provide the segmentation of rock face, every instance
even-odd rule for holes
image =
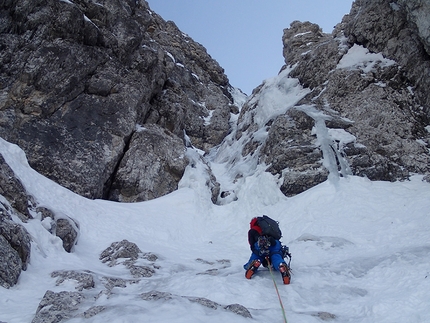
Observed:
[[[355,1],[351,11],[335,29],[332,34],[323,34],[318,25],[307,22],[293,22],[283,35],[284,55],[286,64],[276,78],[268,80],[255,90],[244,106],[238,120],[238,128],[234,138],[240,147],[242,158],[254,158],[258,163],[267,165],[267,170],[280,177],[280,188],[285,195],[292,196],[326,180],[331,176],[336,177],[351,174],[367,177],[372,180],[394,181],[407,179],[413,173],[430,174],[429,134],[430,100],[429,91],[430,59],[428,47],[428,19],[422,18],[430,16],[430,7],[428,1],[400,1],[394,2],[370,1]]]
[[[111,187],[109,197],[110,199],[125,202],[132,202],[136,200],[149,200],[163,195],[167,192],[173,191],[177,188],[177,184],[181,178],[185,168],[188,164],[188,160],[184,155],[184,150],[183,141],[169,131],[157,125],[153,125],[149,124],[135,133],[130,143],[130,147],[125,154],[122,160]],[[158,174],[170,174],[170,176],[161,176]]]
[[[67,1],[11,0],[0,4],[0,137],[17,144],[26,152],[30,165],[40,173],[79,194],[91,198],[108,198],[121,201],[139,201],[160,196],[175,190],[187,164],[180,152],[184,148],[183,139],[185,132],[194,146],[206,150],[220,143],[229,130],[230,111],[232,104],[230,86],[222,68],[207,54],[206,49],[178,30],[173,22],[166,22],[149,8],[145,1],[124,1],[110,0],[94,2],[89,0]],[[126,175],[135,160],[139,160],[142,149],[137,145],[146,141],[156,152],[149,157],[158,159],[157,169],[144,174],[136,170],[130,177]],[[142,126],[153,130],[144,132],[138,130]],[[182,161],[174,163],[171,158]]]
[[[64,251],[71,252],[77,241],[79,231],[79,227],[73,219],[64,214],[57,214],[50,210],[44,207],[40,207],[34,197],[29,195],[19,179],[14,172],[5,161],[4,157],[0,153],[0,260],[0,286],[7,288],[14,286],[17,282],[22,270],[26,270],[30,260],[31,246],[31,242],[32,238],[23,225],[12,219],[16,217],[24,223],[30,220],[42,220],[41,225],[49,231],[49,233],[58,237],[62,240]]]
[[[430,98],[428,94],[430,83],[428,76],[430,72],[430,64],[429,60],[430,50],[429,42],[430,38],[430,23],[428,18],[430,11],[430,2],[421,0],[408,1],[404,0],[389,2],[380,0],[376,1],[361,1],[354,2],[350,15],[345,17],[342,23],[338,28],[343,28],[349,42],[361,44],[373,52],[382,52],[384,56],[395,60],[402,70],[406,78],[403,83],[409,83],[428,117],[430,113]],[[384,19],[379,15],[384,12]]]
[[[299,63],[290,76],[298,78],[302,84],[310,87],[313,91],[299,103],[312,105],[331,118],[326,122],[329,129],[342,129],[356,138],[353,142],[342,143],[338,140],[336,145],[341,154],[347,161],[353,174],[365,176],[373,180],[392,180],[405,179],[412,173],[428,174],[430,170],[430,155],[427,147],[430,143],[429,133],[425,127],[429,125],[430,105],[428,93],[430,69],[429,52],[425,48],[425,36],[417,24],[417,16],[430,14],[429,6],[414,5],[414,1],[391,3],[384,1],[355,1],[351,11],[336,28],[332,35],[323,35],[317,30],[315,25],[292,23],[291,28],[284,31],[285,59],[287,64]],[[294,38],[305,38],[301,46],[296,46]],[[381,20],[381,12],[385,18]]]
[[[185,170],[204,165],[198,174],[205,179],[213,203],[226,204],[239,198],[233,189],[220,187],[210,168],[209,158],[186,148],[192,146],[207,151],[221,143],[221,148],[211,151],[210,157],[228,163],[235,182],[239,181],[260,167],[278,177],[281,191],[290,197],[328,179],[353,174],[376,180],[405,180],[413,173],[425,174],[430,179],[430,77],[430,2],[422,0],[356,0],[351,11],[330,35],[322,33],[318,25],[307,22],[293,22],[283,35],[285,64],[279,75],[259,86],[241,109],[236,127],[230,128],[230,114],[240,112],[233,104],[230,85],[220,66],[208,55],[203,47],[179,31],[173,22],[166,22],[150,9],[146,1],[110,0],[76,0],[72,2],[53,0],[7,0],[0,3],[0,136],[23,147],[32,167],[44,175],[83,196],[129,202],[153,199],[175,190]],[[45,292],[32,322],[58,322],[92,317],[104,312],[117,311],[117,297],[123,295],[128,302],[139,291],[137,302],[170,301],[183,304],[196,303],[214,310],[229,311],[248,318],[253,317],[248,309],[238,304],[222,305],[207,298],[177,295],[161,291],[139,292],[152,286],[151,279],[162,266],[170,265],[153,253],[143,251],[134,243],[124,240],[112,244],[100,254],[99,260],[109,268],[121,266],[128,270],[125,277],[117,277],[119,270],[112,270],[112,277],[84,270],[59,269],[50,275],[56,279],[56,290],[65,282],[76,284],[76,291]],[[21,271],[27,269],[31,250],[31,236],[20,222],[37,221],[56,239],[61,239],[65,251],[72,252],[80,233],[78,223],[68,216],[42,207],[28,192],[0,154],[0,287],[9,288],[17,284]],[[231,260],[197,261],[211,266],[195,275],[226,274]],[[235,145],[237,155],[224,156],[222,145]],[[323,320],[335,320],[336,315],[326,312],[311,314]],[[142,284],[136,289],[128,287],[135,284]]]
[[[0,153],[0,259],[3,259],[0,263],[0,286],[7,288],[14,286],[17,282],[22,270],[26,270],[30,259],[30,252],[31,248],[30,241],[30,236],[23,226],[16,223],[12,220],[12,214],[18,217],[23,221],[27,221],[31,216],[28,209],[29,198],[26,193],[20,181],[4,160],[3,156]]]
[[[219,145],[237,145],[238,155],[218,158],[231,162],[235,180],[246,177],[252,171],[241,169],[238,160],[253,159],[255,168],[260,165],[279,178],[281,191],[289,197],[330,178],[352,174],[388,181],[407,179],[412,173],[429,174],[430,67],[429,1],[420,0],[356,0],[350,12],[331,34],[323,34],[318,25],[307,22],[293,22],[283,35],[285,65],[278,76],[256,88],[240,111],[237,127],[230,124],[231,113],[239,113],[239,108],[233,105],[232,89],[221,67],[207,53],[203,47],[178,30],[174,23],[165,21],[150,9],[146,1],[90,0],[65,1],[11,0],[0,4],[0,136],[20,146],[26,152],[30,165],[40,173],[83,196],[126,202],[142,201],[159,197],[175,190],[187,166],[193,164],[185,150],[192,145],[206,152]],[[212,191],[212,201],[220,204],[220,193],[233,202],[237,197],[234,190],[222,188],[208,167],[208,186]],[[73,245],[73,236],[60,231],[69,250]]]
[[[27,219],[31,218],[28,208],[28,197],[24,188],[21,182],[15,175],[13,171],[10,167],[6,162],[3,156],[0,153],[0,193],[8,202],[12,208],[16,209],[21,216],[21,218],[24,222]]]

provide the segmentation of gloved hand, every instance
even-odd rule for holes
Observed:
[[[271,245],[270,241],[269,240],[266,236],[260,236],[258,239],[257,244],[258,242],[258,247],[261,249],[268,249]]]
[[[259,252],[259,256],[268,256],[270,253],[270,251],[268,250],[271,244],[270,243],[269,239],[265,236],[260,236],[258,239],[257,243]]]
[[[291,259],[291,254],[289,252],[289,247],[284,245],[282,245],[281,250],[282,256],[283,258],[290,257]]]

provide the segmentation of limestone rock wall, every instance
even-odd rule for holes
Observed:
[[[414,173],[428,175],[430,171],[429,146],[430,109],[429,0],[356,0],[349,12],[330,35],[323,33],[317,24],[295,21],[283,34],[285,65],[273,84],[268,81],[256,88],[240,111],[234,104],[230,84],[223,70],[201,45],[180,31],[173,22],[167,22],[151,10],[146,1],[92,0],[63,1],[53,0],[7,0],[0,4],[0,136],[20,146],[26,153],[31,166],[47,177],[83,196],[131,202],[155,198],[175,190],[188,164],[186,147],[192,145],[206,152],[219,145],[235,144],[239,156],[227,156],[234,168],[249,155],[257,165],[267,165],[266,170],[279,177],[283,193],[289,196],[299,193],[327,179],[332,173],[361,175],[374,180],[404,180]],[[212,198],[216,202],[220,183],[211,174]],[[237,127],[230,127],[231,113],[239,113]],[[238,169],[233,179],[250,175]],[[276,102],[276,96],[284,96],[289,102]],[[267,117],[274,103],[278,112]]]
[[[235,140],[242,143],[241,157],[254,158],[281,181],[280,188],[285,195],[290,196],[300,193],[326,180],[332,172],[338,176],[359,175],[374,180],[394,181],[407,179],[413,173],[430,175],[430,98],[429,94],[430,58],[428,48],[428,18],[430,14],[428,1],[411,1],[359,0],[354,2],[351,11],[335,29],[332,34],[323,33],[317,24],[295,21],[283,33],[285,65],[276,79],[267,81],[255,89],[241,111]],[[278,110],[279,114],[274,114],[262,124],[261,116],[271,110]]]
[[[146,1],[92,0],[63,1],[53,0],[11,0],[0,3],[0,137],[17,144],[26,152],[30,165],[40,173],[79,194],[91,198],[110,198],[133,201],[161,196],[177,188],[177,183],[186,165],[186,161],[172,169],[167,161],[170,152],[161,148],[175,146],[174,151],[185,150],[183,142],[185,132],[194,146],[206,150],[220,143],[229,130],[230,110],[232,106],[228,80],[223,70],[204,48],[179,30],[173,22],[167,22],[150,9]],[[166,161],[162,172],[145,174],[145,178],[124,178],[121,167],[123,157],[139,150],[134,145],[140,142],[134,138],[143,136],[136,129],[147,124],[157,125],[171,134],[158,138],[168,142],[152,142],[162,163]],[[151,191],[136,191],[134,196],[122,197],[118,190],[111,192],[112,183],[125,182],[125,186],[133,185],[135,180],[170,184]]]

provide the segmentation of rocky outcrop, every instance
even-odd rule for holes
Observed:
[[[62,240],[63,248],[68,252],[72,252],[75,244],[77,243],[79,231],[79,226],[74,220],[65,214],[62,214],[40,206],[33,196],[29,195],[19,179],[14,172],[6,162],[0,153],[0,258],[5,261],[0,262],[0,286],[7,288],[14,286],[17,282],[22,270],[26,270],[30,259],[32,238],[22,224],[31,221],[40,221],[40,225],[42,226],[52,234],[58,237]]]
[[[23,221],[32,218],[29,212],[28,206],[28,202],[30,198],[27,194],[26,191],[21,182],[15,175],[13,171],[10,167],[6,162],[3,156],[0,153],[0,193],[7,201],[10,205],[10,207],[16,209],[20,217]],[[4,204],[2,207],[6,207]]]
[[[390,2],[381,0],[376,1],[363,0],[354,2],[350,13],[336,29],[343,29],[349,43],[355,43],[363,45],[372,52],[381,52],[384,56],[394,60],[401,68],[405,78],[402,85],[407,85],[411,86],[426,116],[430,117],[430,99],[428,92],[430,85],[429,75],[430,71],[430,48],[429,44],[430,38],[429,24],[430,2],[420,0],[406,1],[402,0]],[[380,19],[382,12],[384,19]]]
[[[109,199],[124,202],[131,202],[139,200],[149,200],[163,195],[167,192],[175,191],[178,183],[181,178],[188,163],[185,153],[185,149],[183,141],[171,132],[157,125],[148,124],[144,127],[139,128],[131,140],[129,148],[124,155],[112,184],[109,190]],[[164,176],[159,174],[168,174],[171,176]]]
[[[17,282],[22,270],[26,270],[30,259],[31,239],[29,234],[22,225],[16,223],[12,220],[12,216],[16,216],[23,221],[27,221],[31,216],[28,208],[29,198],[20,180],[17,178],[12,170],[5,161],[0,153],[0,259],[3,259],[0,263],[0,286],[7,288],[14,286]]]
[[[0,234],[0,254],[2,261],[0,268],[0,286],[4,288],[9,288],[17,283],[20,274],[22,269],[22,261],[15,250],[11,246],[5,238]]]
[[[74,313],[77,311],[79,306],[85,299],[84,295],[80,292],[73,292],[63,291],[56,293],[52,291],[48,290],[43,297],[37,309],[36,314],[31,323],[55,322],[57,323],[66,321],[74,317]]]
[[[408,1],[404,0],[399,0],[398,3],[402,5],[406,10],[408,17],[409,22],[416,25],[419,37],[423,44],[425,48],[427,53],[430,53],[430,22],[428,18],[428,14],[430,11],[430,5],[429,1],[425,0]],[[390,4],[395,11],[396,9],[396,4]]]
[[[285,64],[279,75],[256,88],[241,110],[236,127],[230,128],[230,114],[240,112],[234,105],[228,80],[222,68],[207,53],[203,47],[178,30],[174,23],[165,21],[150,9],[146,1],[44,1],[12,0],[1,4],[0,43],[0,136],[23,147],[32,168],[84,197],[130,202],[152,199],[176,190],[187,166],[193,167],[195,159],[185,148],[195,147],[207,152],[220,144],[237,146],[237,155],[218,158],[229,161],[235,182],[251,174],[252,169],[240,169],[241,160],[252,159],[254,169],[260,165],[279,178],[281,191],[288,196],[297,194],[333,176],[361,175],[376,181],[406,179],[413,173],[430,174],[429,158],[430,78],[428,1],[418,0],[410,1],[358,0],[331,35],[323,33],[317,24],[295,21],[283,33]],[[222,188],[207,166],[207,183],[213,203],[225,204],[238,198],[233,190]]]
[[[73,219],[68,217],[64,218],[57,218],[56,223],[55,235],[62,240],[63,247],[68,253],[72,252],[73,248],[77,242],[79,230],[79,226],[77,224]]]
[[[283,34],[285,65],[278,76],[268,80],[255,90],[244,106],[239,117],[237,131],[234,137],[241,149],[241,159],[253,158],[279,178],[281,191],[288,196],[295,195],[332,177],[353,175],[365,176],[372,180],[394,181],[407,179],[412,173],[430,175],[429,91],[430,59],[427,42],[428,36],[427,20],[422,18],[430,16],[429,5],[420,1],[354,1],[351,11],[335,29],[332,34],[324,34],[317,24],[295,21]]]
[[[117,311],[119,298],[124,300],[135,314],[146,310],[141,306],[142,302],[172,301],[187,306],[191,303],[198,304],[212,310],[225,311],[248,318],[252,318],[250,311],[242,305],[238,304],[223,305],[203,297],[184,296],[156,290],[142,293],[142,290],[160,283],[160,277],[154,277],[160,268],[156,263],[158,256],[150,252],[144,252],[134,243],[127,240],[123,240],[113,243],[100,253],[99,260],[111,267],[119,267],[124,266],[129,269],[133,279],[129,279],[125,277],[111,276],[86,270],[59,270],[51,273],[51,277],[56,279],[55,285],[57,289],[64,285],[75,286],[75,291],[66,290],[58,292],[47,290],[41,299],[32,322],[65,322],[73,318],[78,319],[89,318],[103,313],[108,316],[110,311]],[[220,270],[230,267],[230,260],[223,259],[215,262],[223,265]],[[197,258],[196,262],[213,265],[216,263]],[[130,287],[139,284],[138,289]],[[114,269],[114,273],[119,273],[118,269]],[[165,278],[161,278],[164,283]]]
[[[14,0],[1,3],[0,46],[0,137],[17,144],[26,152],[30,165],[40,173],[83,196],[91,198],[108,198],[123,201],[138,201],[164,195],[175,189],[186,165],[186,161],[172,165],[170,152],[158,148],[167,147],[177,152],[184,148],[183,140],[185,132],[195,147],[206,150],[220,143],[229,130],[229,121],[232,104],[228,80],[222,68],[207,53],[205,48],[178,30],[173,22],[166,22],[149,8],[145,1],[122,1],[110,0],[94,2],[89,0],[67,1],[43,1]],[[159,172],[134,172],[130,178],[126,175],[133,161],[141,158],[133,153],[143,153],[138,146],[142,141],[149,142],[157,152]],[[137,129],[151,126],[166,134],[160,137]],[[134,186],[136,182],[149,184]]]
[[[154,291],[147,292],[142,294],[141,298],[146,301],[155,301],[159,300],[170,301],[175,301],[179,302],[185,299],[192,303],[196,303],[213,310],[224,310],[229,311],[246,318],[252,318],[252,316],[248,309],[242,305],[238,304],[222,305],[216,302],[210,300],[206,298],[198,297],[193,297],[174,295],[170,293],[162,292],[154,290]]]
[[[356,138],[353,142],[336,144],[352,169],[353,174],[365,176],[373,180],[390,180],[405,179],[412,173],[428,174],[430,170],[430,157],[427,147],[430,143],[429,134],[425,127],[429,125],[430,105],[428,93],[429,57],[429,53],[424,50],[420,29],[408,13],[413,1],[408,2],[408,6],[384,1],[355,1],[351,11],[336,28],[332,35],[322,35],[302,25],[297,26],[293,24],[290,29],[284,32],[284,42],[288,48],[290,39],[304,37],[297,34],[309,32],[314,38],[306,47],[297,47],[295,52],[305,58],[300,61],[287,54],[285,59],[288,64],[298,63],[298,67],[290,75],[294,77],[298,77],[302,84],[309,85],[313,91],[300,104],[312,104],[332,119],[341,117],[349,122],[326,124],[330,129],[342,129]],[[429,8],[416,6],[417,11],[430,13]]]

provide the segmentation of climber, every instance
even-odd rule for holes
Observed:
[[[279,240],[282,234],[276,221],[273,220],[266,216],[261,217],[254,217],[250,223],[250,229],[248,232],[248,240],[252,253],[248,262],[244,266],[245,271],[246,269],[245,277],[250,280],[262,263],[264,267],[272,266],[272,268],[281,273],[284,284],[289,284],[291,278],[290,269],[284,260],[285,255],[291,256],[288,251],[288,247],[282,245]],[[272,226],[266,224],[266,219],[272,221]],[[275,229],[273,223],[277,224]]]

